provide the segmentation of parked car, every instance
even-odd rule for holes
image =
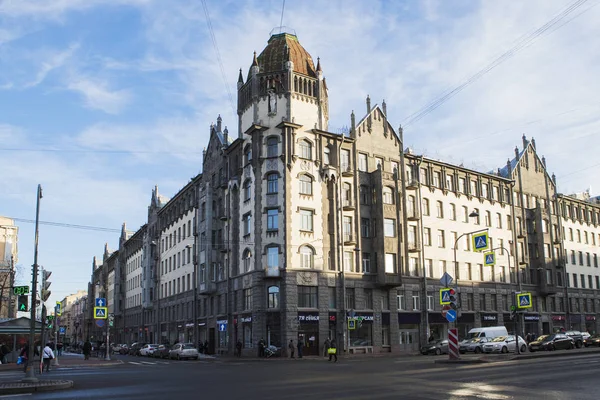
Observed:
[[[584,339],[584,345],[585,347],[594,346],[600,346],[600,334],[595,334],[593,335],[592,335],[586,339]]]
[[[467,335],[466,339],[485,338],[490,340],[496,337],[503,336],[507,336],[508,334],[506,327],[502,326],[493,326],[489,327],[485,327],[475,328],[470,329]]]
[[[122,344],[119,350],[119,354],[128,354],[129,350],[129,346],[126,344]]]
[[[155,358],[168,358],[169,354],[170,346],[166,345],[159,345],[154,351],[152,355]]]
[[[179,360],[184,359],[198,359],[199,354],[195,346],[191,343],[178,343],[173,346],[169,351],[169,358],[171,359],[175,358]]]
[[[497,337],[493,339],[489,342],[483,344],[483,352],[488,353],[501,353],[516,352],[517,348],[517,342],[514,335],[509,335],[507,336],[503,336]],[[527,345],[524,339],[519,336],[518,339],[519,345],[519,349],[521,352],[525,352],[527,348]]]
[[[471,339],[465,340],[459,343],[459,351],[462,355],[467,352],[482,353],[483,351],[483,345],[491,340],[485,337],[478,337]]]
[[[570,337],[564,334],[553,334],[551,335],[543,335],[539,337],[534,341],[529,344],[529,351],[531,352],[543,350],[571,349],[575,348],[575,341]]]
[[[139,350],[147,343],[143,343],[137,342],[139,343],[134,343],[129,349],[129,355],[133,355],[135,356],[139,355]]]
[[[145,344],[144,346],[139,349],[139,355],[142,356],[151,356],[155,350],[160,345],[156,344]]]
[[[564,334],[570,337],[574,340],[576,348],[580,348],[583,347],[583,342],[584,338],[582,333],[578,331],[568,331]]]
[[[433,342],[421,347],[421,354],[425,355],[432,354],[439,355],[444,354],[448,354],[448,339],[444,340],[440,340]]]
[[[582,336],[584,340],[589,338],[591,336],[589,332],[588,334],[587,330],[586,332],[581,332],[582,334]]]
[[[111,350],[113,354],[118,353],[120,353],[121,347],[122,349],[123,344],[112,344],[111,346]]]

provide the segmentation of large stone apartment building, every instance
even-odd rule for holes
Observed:
[[[106,295],[115,318],[115,342],[208,342],[211,352],[231,352],[239,339],[245,352],[254,354],[259,340],[285,348],[289,340],[304,342],[306,354],[318,354],[326,338],[335,338],[352,352],[412,352],[430,335],[445,337],[448,324],[440,315],[439,278],[447,271],[458,283],[461,307],[458,326],[463,336],[471,327],[506,324],[510,331],[516,329],[509,312],[515,290],[532,292],[534,306],[521,317],[526,332],[550,332],[561,327],[597,331],[600,292],[597,256],[600,251],[600,206],[591,199],[559,194],[533,139],[524,141],[502,168],[485,173],[417,155],[403,146],[403,132],[388,123],[386,104],[373,105],[367,96],[365,115],[358,121],[352,112],[349,132],[342,134],[328,132],[328,89],[319,59],[316,63],[292,33],[273,34],[264,50],[253,58],[247,76],[239,72],[237,138],[232,138],[220,119],[211,127],[201,175],[196,176],[171,199],[159,195],[157,187],[153,190],[146,224],[132,235],[123,228],[118,251],[105,251],[101,264],[94,261],[88,301]],[[498,259],[495,267],[484,266],[482,254],[471,251],[471,233],[487,229]],[[347,329],[347,316],[361,320],[356,329]],[[87,334],[98,337],[102,332],[90,322]]]

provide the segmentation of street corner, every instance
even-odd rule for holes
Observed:
[[[0,395],[7,395],[31,393],[70,389],[74,387],[74,382],[70,380],[40,380],[36,382],[25,382],[21,381],[5,382],[0,383]]]

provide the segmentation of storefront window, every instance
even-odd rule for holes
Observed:
[[[372,323],[367,323],[363,322],[362,325],[358,323],[356,329],[350,331],[350,347],[357,346],[372,346]]]
[[[252,334],[252,327],[251,323],[245,323],[243,326],[244,348],[251,348],[253,347]]]

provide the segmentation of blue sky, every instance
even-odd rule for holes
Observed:
[[[220,114],[234,136],[237,123],[210,36],[201,0],[0,0],[0,155],[2,159],[0,215],[34,220],[36,184],[44,186],[40,220],[119,229],[123,221],[131,231],[144,224],[152,188],[157,184],[161,193],[169,197],[200,171],[202,148],[206,145],[209,127]],[[330,95],[330,131],[349,126],[352,109],[360,120],[366,110],[365,97],[370,94],[373,104],[386,100],[390,122],[396,127],[448,89],[454,88],[565,9],[573,1],[547,0],[520,2],[466,1],[286,1],[283,24],[295,29],[301,43],[315,59],[320,56]],[[549,170],[557,174],[560,192],[569,193],[592,187],[592,194],[599,194],[598,158],[600,122],[600,81],[597,77],[600,61],[600,8],[597,0],[590,0],[553,28],[422,119],[405,127],[405,143],[416,152],[486,172],[503,166],[525,134],[536,139],[538,152],[546,157]],[[254,52],[264,49],[271,30],[280,24],[282,1],[206,1],[226,76],[226,82],[234,98],[239,67],[246,74]],[[39,263],[52,271],[52,302],[87,286],[93,256],[101,257],[105,241],[115,249],[119,234],[41,225]],[[19,257],[21,283],[28,282],[33,258],[33,224],[20,222]]]

